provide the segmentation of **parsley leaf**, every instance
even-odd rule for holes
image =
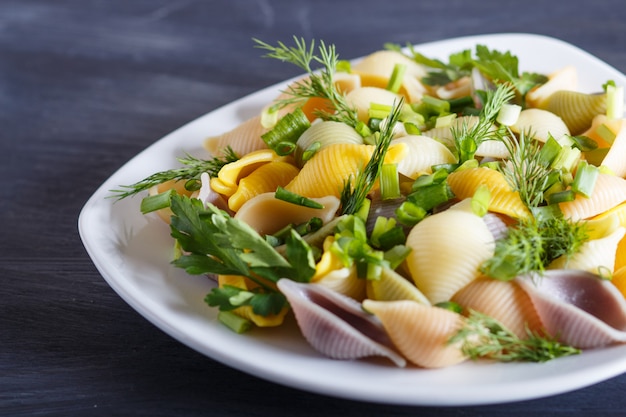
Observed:
[[[176,239],[184,254],[172,262],[176,266],[184,269],[190,274],[221,274],[245,276],[260,286],[243,296],[239,293],[248,291],[235,288],[215,288],[207,298],[208,304],[220,306],[220,310],[227,310],[242,305],[251,305],[257,314],[277,313],[286,303],[283,296],[271,285],[284,277],[301,282],[308,282],[315,273],[315,264],[312,249],[294,229],[286,239],[286,253],[284,257],[253,229],[245,223],[233,218],[210,203],[205,208],[200,200],[172,194],[170,207],[173,213],[170,226],[172,237]]]

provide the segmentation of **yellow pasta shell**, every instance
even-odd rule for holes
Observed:
[[[579,194],[578,193],[573,201],[558,204],[564,216],[574,221],[591,218],[617,206],[621,203],[626,201],[626,179],[613,175],[604,173],[600,173],[597,178],[593,192],[589,199]]]
[[[479,266],[494,255],[494,238],[482,218],[464,210],[448,210],[429,216],[412,228],[407,237],[406,245],[412,249],[406,260],[411,277],[420,291],[434,304],[448,300],[460,289],[479,276]]]
[[[254,313],[251,306],[243,306],[232,310],[233,313],[251,321],[256,325],[260,327],[275,327],[282,324],[286,315],[289,310],[287,307],[283,308],[278,314],[271,314],[266,316],[262,316]],[[250,290],[258,286],[242,276],[230,275],[218,275],[218,283],[220,288],[226,285],[229,285],[246,290]]]
[[[332,121],[322,121],[313,124],[297,139],[294,155],[297,165],[301,167],[304,163],[302,159],[303,154],[309,147],[315,143],[319,143],[320,147],[318,151],[331,144],[342,143],[363,144],[363,137],[352,127],[340,122]]]
[[[240,180],[236,192],[229,197],[228,201],[228,205],[231,210],[235,212],[247,201],[253,197],[263,193],[275,191],[279,186],[283,187],[293,179],[299,171],[295,166],[287,162],[281,161],[275,161],[262,165],[247,176]]]
[[[401,354],[414,364],[426,368],[438,368],[458,364],[466,359],[461,350],[459,344],[450,344],[449,339],[463,326],[464,320],[462,316],[451,311],[436,307],[427,306],[417,302],[408,300],[394,301],[384,301],[364,300],[363,305],[365,310],[371,312],[379,318],[392,341]]]
[[[374,150],[374,146],[343,143],[344,144],[331,144],[317,152],[303,167],[299,173],[285,188],[290,191],[310,198],[330,195],[339,197],[344,186],[349,180],[354,180],[359,172],[363,170]],[[385,161],[391,163],[397,162],[403,155],[404,147],[394,147],[389,149]]]
[[[528,337],[527,329],[536,332],[542,331],[542,323],[529,296],[518,284],[512,281],[502,281],[484,277],[480,277],[463,288],[452,297],[452,301],[456,302],[462,306],[466,312],[473,310],[494,318],[519,337],[523,339]]]
[[[624,297],[626,298],[626,266],[623,266],[618,269],[617,269],[613,275],[611,282],[615,285]]]
[[[561,90],[553,93],[547,100],[546,109],[562,118],[565,123],[572,134],[576,135],[581,133],[590,127],[595,116],[606,113],[606,93],[598,94],[589,94],[575,91]]]
[[[503,174],[499,171],[485,167],[465,169],[453,172],[448,177],[447,181],[453,193],[460,199],[464,199],[472,197],[480,185],[485,185],[489,188],[491,195],[491,199],[489,205],[489,211],[504,214],[517,219],[526,219],[530,217],[531,213],[521,199],[518,193],[514,191],[505,178]]]
[[[592,221],[601,221],[609,217],[616,217],[619,225],[622,227],[626,228],[626,203],[622,203],[617,206],[593,218]],[[617,271],[626,265],[626,237],[623,237],[617,247],[616,254],[615,265],[614,270]]]
[[[233,187],[237,185],[240,179],[248,175],[263,164],[275,161],[289,161],[291,157],[280,156],[270,149],[262,149],[246,154],[238,160],[225,165],[219,170],[217,178],[226,186]]]
[[[608,168],[615,175],[623,178],[626,177],[626,123],[624,123],[624,119],[618,119],[612,121],[607,127],[611,126],[615,130],[616,136],[606,155],[602,160],[601,165]]]
[[[367,297],[374,300],[381,301],[412,300],[426,305],[430,305],[429,301],[417,288],[413,283],[393,270],[385,267],[382,272],[380,279],[374,280],[367,280],[366,287],[367,293]]]

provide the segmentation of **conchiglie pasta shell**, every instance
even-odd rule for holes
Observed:
[[[318,209],[310,208],[294,204],[274,198],[274,192],[270,192],[257,195],[244,203],[234,217],[243,221],[249,225],[260,234],[271,234],[291,224],[301,224],[309,220],[314,217],[319,217],[325,223],[331,221],[335,216],[340,204],[339,199],[333,196],[326,196],[321,198],[313,199],[323,205],[324,209]]]
[[[462,116],[453,120],[450,125],[435,128],[422,132],[422,135],[433,138],[441,142],[452,150],[455,146],[454,141],[453,129],[461,129],[464,124],[469,128],[473,127],[479,120],[479,116]]]
[[[516,123],[511,126],[511,130],[518,134],[522,133],[526,134],[530,134],[533,138],[542,142],[546,142],[550,135],[558,140],[565,135],[569,135],[570,131],[564,121],[557,115],[546,110],[530,108],[521,111]]]
[[[302,156],[307,149],[316,142],[320,144],[320,148],[318,151],[331,144],[344,143],[359,144],[363,144],[363,137],[351,127],[344,123],[332,121],[322,121],[312,124],[299,138],[296,143],[297,146],[294,152],[295,161],[298,166],[303,166]]]
[[[464,320],[461,315],[441,308],[424,305],[414,301],[405,300],[399,301],[384,301],[364,300],[363,305],[364,309],[372,313],[379,318],[395,346],[405,358],[415,365],[426,368],[439,368],[454,365],[464,361],[466,357],[462,352],[459,344],[450,344],[449,340],[463,326]]]
[[[606,93],[598,94],[590,94],[573,91],[561,90],[553,93],[548,99],[545,109],[553,113],[562,118],[571,133],[575,135],[581,133],[590,127],[595,116],[606,113]]]
[[[352,66],[352,72],[361,76],[361,85],[385,89],[392,74],[396,64],[400,64],[405,65],[405,72],[402,84],[399,93],[403,95],[411,102],[419,101],[426,89],[419,81],[426,73],[424,67],[409,58],[400,52],[388,50],[381,50],[368,55],[359,62]]]
[[[624,123],[624,119],[620,119],[617,121],[613,121],[613,125],[617,130],[615,138],[608,152],[602,161],[601,165],[610,169],[613,174],[622,178],[626,177],[626,123]]]
[[[600,173],[597,178],[593,192],[590,198],[577,194],[573,201],[558,204],[564,216],[574,221],[591,218],[604,212],[626,201],[626,179],[610,174]]]
[[[351,267],[345,267],[331,271],[324,275],[311,281],[328,288],[338,293],[359,301],[365,299],[366,295],[366,280],[358,278],[356,268],[353,264]]]
[[[446,146],[430,137],[417,135],[407,135],[393,141],[392,143],[402,143],[406,144],[407,148],[406,156],[398,163],[398,172],[410,178],[415,179],[420,175],[424,173],[431,173],[433,165],[456,162],[456,158]]]
[[[245,177],[265,163],[276,161],[289,161],[291,157],[278,156],[273,150],[267,149],[254,151],[245,155],[238,160],[225,165],[219,170],[217,178],[226,186],[231,187],[235,187],[241,178]]]
[[[530,107],[544,108],[550,96],[557,91],[564,90],[577,90],[578,84],[577,69],[573,66],[569,65],[554,72],[548,75],[548,81],[540,86],[534,88],[526,94],[526,104]]]
[[[362,171],[371,157],[375,147],[370,145],[345,144],[330,144],[316,153],[303,167],[299,173],[285,188],[288,190],[307,197],[321,197],[329,195],[339,197],[344,186],[349,181],[355,179],[358,173]],[[390,147],[385,158],[386,163],[397,163],[405,154],[405,146],[401,143]]]
[[[429,301],[419,290],[415,285],[392,269],[384,268],[381,275],[380,279],[374,280],[367,280],[366,284],[367,298],[378,301],[386,301],[409,300],[415,301],[422,304],[430,305]]]
[[[391,106],[399,101],[400,96],[390,91],[383,88],[373,87],[362,87],[353,90],[346,95],[347,102],[357,110],[358,117],[360,121],[367,123],[369,119],[369,110],[371,103],[386,105]]]
[[[254,151],[268,148],[261,136],[269,130],[261,125],[261,116],[259,115],[247,120],[229,131],[217,136],[207,138],[204,142],[204,146],[210,154],[219,157],[223,156],[227,146],[230,146],[237,155],[244,155]]]
[[[232,310],[233,313],[251,321],[256,325],[260,327],[275,327],[282,324],[289,309],[284,307],[278,314],[272,314],[264,316],[254,313],[251,306],[243,306]],[[246,290],[250,290],[258,286],[242,276],[228,275],[218,275],[218,282],[220,289],[226,285],[232,286]]]
[[[616,217],[619,225],[622,227],[626,228],[626,203],[622,203],[617,206],[593,218],[592,221],[601,221],[608,217]],[[616,256],[614,269],[616,271],[626,265],[626,238],[622,238],[617,248],[615,256]]]
[[[463,210],[448,210],[430,216],[418,223],[409,233],[405,244],[412,249],[406,260],[411,277],[420,291],[434,304],[448,300],[460,289],[479,276],[479,268],[481,264],[493,256],[495,243],[493,236],[486,225],[480,217]]]
[[[595,239],[584,242],[578,252],[569,257],[561,256],[549,264],[548,269],[574,269],[589,272],[599,276],[605,276],[613,273],[616,257],[616,253],[619,243],[624,236],[625,230],[623,227],[619,227],[607,236],[599,239]]]
[[[452,301],[456,302],[462,306],[466,312],[473,310],[494,318],[519,337],[524,339],[528,337],[528,330],[535,332],[541,332],[542,324],[529,296],[517,283],[509,281],[503,281],[480,277],[463,288],[452,297]]]
[[[295,166],[287,162],[279,161],[275,161],[262,165],[247,176],[241,179],[238,184],[237,191],[228,198],[228,205],[231,210],[235,212],[247,201],[255,196],[263,193],[276,191],[277,187],[283,187],[293,179],[299,171]]]
[[[465,169],[453,172],[448,177],[447,181],[453,193],[460,199],[472,198],[474,194],[480,185],[485,185],[490,189],[491,197],[488,210],[494,212],[504,214],[517,219],[525,219],[530,217],[530,213],[517,192],[513,190],[500,171],[483,167]]]

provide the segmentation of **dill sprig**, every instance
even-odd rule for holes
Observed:
[[[484,358],[505,362],[544,362],[557,358],[581,353],[579,349],[560,343],[557,339],[549,336],[544,336],[527,328],[527,338],[520,338],[495,319],[484,314],[472,310],[469,315],[464,326],[450,339],[449,343],[461,343],[461,349],[463,353],[473,360]]]
[[[185,166],[179,168],[157,172],[131,185],[119,185],[120,189],[111,191],[118,200],[134,195],[168,181],[187,181],[186,188],[191,189],[199,185],[200,177],[202,173],[207,172],[211,177],[215,177],[221,168],[226,164],[232,162],[236,161],[240,158],[229,145],[225,150],[222,157],[215,157],[209,160],[196,158],[188,154],[184,157],[176,159]]]
[[[472,125],[466,122],[462,123],[460,127],[454,127],[451,129],[459,159],[459,163],[463,163],[474,158],[475,153],[480,144],[488,140],[498,140],[502,135],[502,131],[498,129],[493,129],[493,124],[503,104],[508,102],[513,99],[515,95],[513,87],[507,84],[499,84],[495,90],[490,90],[485,93],[484,104],[483,108],[476,123]]]
[[[355,214],[361,207],[366,197],[373,187],[380,174],[385,157],[394,133],[394,127],[400,116],[403,106],[404,100],[401,98],[398,103],[394,103],[393,107],[390,114],[387,119],[382,122],[376,146],[370,159],[362,171],[359,172],[353,184],[350,180],[345,184],[340,197],[342,214]]]
[[[549,178],[549,174],[554,170],[550,166],[542,161],[540,157],[541,147],[538,142],[533,139],[531,134],[521,131],[516,141],[513,134],[510,131],[508,135],[502,135],[500,139],[505,145],[510,156],[507,162],[501,167],[501,171],[507,181],[514,191],[518,192],[521,199],[529,209],[539,206],[544,200],[544,194]]]
[[[279,100],[274,104],[274,108],[281,108],[294,103],[301,103],[310,98],[322,98],[328,100],[333,110],[316,109],[316,115],[324,120],[338,121],[356,127],[359,121],[356,109],[348,103],[344,95],[335,87],[334,76],[337,69],[338,55],[334,45],[326,45],[322,40],[318,48],[319,55],[315,55],[315,43],[313,39],[308,46],[305,39],[294,37],[295,46],[290,47],[281,42],[274,46],[257,39],[253,39],[257,47],[269,51],[265,56],[293,64],[306,71],[308,77],[289,86],[285,92],[292,97]],[[322,69],[316,72],[311,65],[316,62],[322,65]]]
[[[583,243],[589,239],[587,228],[585,222],[573,222],[561,216],[542,219],[532,219],[521,221],[515,226],[509,228],[506,236],[496,241],[494,256],[482,264],[481,271],[487,276],[501,280],[511,280],[521,274],[533,271],[543,272],[548,264],[561,256],[570,257],[579,251]]]

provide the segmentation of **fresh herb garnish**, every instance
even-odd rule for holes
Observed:
[[[485,93],[484,105],[479,116],[478,122],[472,125],[464,121],[459,127],[452,127],[452,133],[460,164],[473,159],[476,151],[482,142],[489,140],[497,140],[501,138],[503,133],[501,130],[495,129],[493,125],[502,105],[511,100],[514,96],[513,88],[508,85],[503,84],[498,86],[495,90],[490,90]]]
[[[561,343],[553,337],[545,336],[527,329],[528,338],[520,338],[509,330],[499,322],[493,318],[475,311],[471,311],[464,327],[460,330],[450,339],[450,343],[461,343],[461,348],[464,354],[474,360],[482,358],[506,362],[545,362],[556,358],[579,354],[580,350]]]
[[[589,239],[586,224],[582,222],[572,222],[561,216],[542,219],[532,218],[521,222],[515,226],[510,227],[506,236],[496,241],[494,256],[485,262],[480,270],[489,277],[501,280],[511,280],[521,274],[533,271],[544,271],[546,266],[554,260],[562,256],[568,257],[578,252],[582,244]]]
[[[117,199],[122,199],[136,194],[168,181],[186,181],[185,187],[188,189],[195,189],[199,188],[201,174],[207,172],[212,177],[216,177],[220,169],[226,164],[232,162],[236,161],[240,158],[229,145],[225,150],[222,157],[216,157],[207,160],[203,159],[199,159],[189,155],[183,158],[178,158],[178,161],[184,165],[184,167],[155,173],[138,182],[131,185],[120,185],[121,189],[111,191],[116,194]]]
[[[277,101],[274,106],[281,108],[294,103],[302,103],[310,98],[322,98],[328,100],[332,108],[327,110],[323,109],[316,109],[317,116],[324,120],[340,121],[355,128],[359,121],[356,109],[348,103],[344,96],[335,86],[334,75],[337,70],[338,58],[334,45],[326,45],[322,40],[318,48],[319,55],[315,55],[315,43],[313,39],[308,46],[305,39],[294,37],[295,46],[289,47],[280,41],[274,46],[257,39],[253,39],[257,47],[269,51],[265,56],[293,64],[306,71],[308,77],[289,86],[285,92],[292,97]],[[323,65],[320,71],[315,71],[311,65],[316,62]]]
[[[340,197],[341,205],[341,214],[356,214],[361,207],[368,194],[372,189],[381,172],[385,156],[393,137],[395,125],[399,118],[402,111],[404,100],[401,98],[399,102],[395,103],[388,117],[385,119],[378,136],[374,151],[370,159],[362,171],[358,173],[354,182],[349,180],[344,186]]]
[[[170,206],[173,213],[170,227],[172,236],[183,251],[180,257],[173,261],[174,265],[184,269],[191,275],[208,274],[217,274],[245,276],[259,286],[246,301],[259,314],[278,311],[287,302],[274,288],[273,284],[283,277],[302,282],[308,282],[315,272],[315,264],[310,246],[293,230],[286,240],[286,249],[284,257],[273,248],[269,243],[247,224],[231,217],[211,204],[205,208],[200,200],[174,194]],[[242,298],[234,297],[233,290],[214,289],[211,298],[221,306],[228,300],[236,307],[241,305]]]

